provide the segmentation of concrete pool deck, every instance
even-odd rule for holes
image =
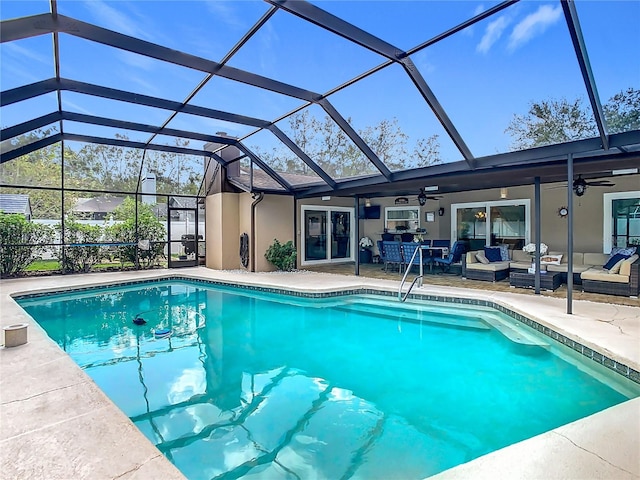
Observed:
[[[100,391],[94,383],[44,332],[11,298],[12,294],[63,290],[69,288],[160,278],[165,276],[199,278],[239,284],[281,288],[294,291],[322,292],[366,287],[397,292],[398,281],[310,272],[276,273],[251,273],[218,271],[195,267],[177,270],[101,273],[2,280],[0,284],[0,326],[28,323],[28,344],[0,350],[0,479],[179,479],[184,477],[137,429],[124,414]],[[432,477],[442,479],[472,478],[545,479],[561,478],[640,479],[640,397],[586,418],[484,456]],[[640,307],[581,301],[574,301],[573,315],[566,315],[566,302],[558,298],[452,287],[426,285],[416,293],[490,300],[507,307],[640,372]]]

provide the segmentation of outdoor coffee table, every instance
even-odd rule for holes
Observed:
[[[535,284],[535,274],[531,274],[526,272],[512,272],[510,275],[510,286],[515,287],[530,288],[534,288]],[[545,290],[554,291],[561,285],[561,280],[562,276],[560,272],[548,272],[540,274],[540,287]]]

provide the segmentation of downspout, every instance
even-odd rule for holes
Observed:
[[[264,193],[260,192],[259,194],[253,193],[252,196],[254,200],[251,205],[251,236],[250,240],[251,244],[250,267],[250,272],[255,272],[255,252],[256,248],[255,241],[255,211],[257,204],[261,202],[264,197]]]

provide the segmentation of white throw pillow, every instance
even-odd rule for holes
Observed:
[[[484,253],[485,252],[477,252],[475,256],[478,261],[479,262],[483,264],[488,264],[490,263],[488,259],[486,257]]]
[[[556,265],[560,265],[561,264],[562,254],[556,254],[554,255],[549,254],[541,256],[540,263],[545,265],[549,265],[551,264]]]

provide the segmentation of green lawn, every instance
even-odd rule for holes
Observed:
[[[52,271],[56,271],[60,270],[60,262],[54,258],[50,260],[36,260],[25,269],[26,272],[36,272],[40,271],[45,272]],[[121,265],[120,262],[104,262],[96,264],[92,267],[92,271],[116,267],[116,268],[120,268]],[[134,266],[134,263],[128,262],[124,264],[123,268],[130,268]]]

